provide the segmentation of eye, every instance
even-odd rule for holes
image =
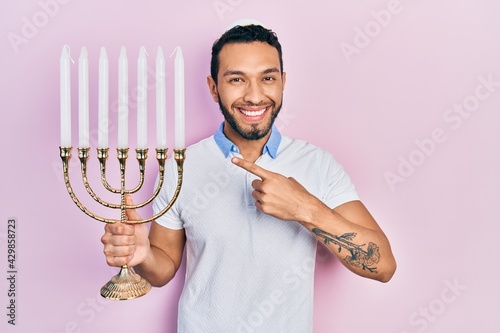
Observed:
[[[271,76],[269,77],[264,77],[264,78],[263,80],[267,82],[271,82],[276,80],[275,77],[271,77]]]
[[[229,82],[234,83],[244,82],[243,81],[243,79],[238,77],[233,77],[235,78],[231,78],[229,81]]]

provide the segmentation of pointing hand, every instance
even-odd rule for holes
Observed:
[[[256,200],[255,205],[260,211],[283,220],[305,222],[309,220],[309,212],[308,205],[320,200],[318,200],[307,191],[301,184],[291,177],[286,177],[278,173],[272,172],[244,159],[233,157],[232,162],[236,165],[260,178],[256,179],[252,182],[253,191],[251,196]]]

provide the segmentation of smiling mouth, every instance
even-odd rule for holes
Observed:
[[[268,107],[265,107],[261,109],[251,109],[237,108],[240,113],[247,117],[257,117],[261,116],[267,111]]]

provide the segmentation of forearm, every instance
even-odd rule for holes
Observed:
[[[160,287],[168,283],[175,275],[178,268],[170,257],[161,250],[153,246],[152,245],[150,251],[145,261],[138,265],[134,267],[135,271],[155,287]]]
[[[372,219],[368,212],[363,212],[364,206],[359,202],[349,203],[338,211],[331,209],[316,199],[312,201],[309,207],[309,213],[301,223],[309,230],[334,254],[340,259],[343,265],[353,272],[361,276],[385,282],[390,280],[395,271],[396,265],[387,237],[374,221],[370,221],[365,215]],[[362,214],[358,212],[352,213],[352,209],[361,210]],[[363,221],[356,220],[358,216],[363,217]],[[350,211],[345,207],[350,206]]]
[[[310,193],[298,182],[293,178],[266,170],[253,163],[237,158],[232,158],[233,163],[261,178],[252,182],[253,191],[252,196],[255,200],[255,206],[262,212],[286,221],[297,221],[306,227],[338,257],[347,268],[359,275],[385,282],[389,280],[395,272],[396,264],[388,241],[383,232],[368,211],[360,201],[351,201],[339,206],[332,210]]]

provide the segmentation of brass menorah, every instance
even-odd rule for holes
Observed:
[[[91,187],[87,175],[87,163],[90,151],[89,138],[89,110],[88,57],[86,48],[82,48],[79,63],[79,128],[80,140],[78,150],[83,184],[90,197],[104,207],[120,210],[120,219],[105,218],[94,213],[82,204],[73,191],[69,175],[69,162],[72,154],[71,135],[71,100],[69,47],[65,44],[61,56],[61,135],[60,155],[62,160],[65,185],[72,200],[85,214],[94,219],[106,223],[117,223],[140,224],[156,220],[168,211],[177,199],[182,185],[185,154],[184,143],[184,68],[181,48],[176,48],[175,69],[175,117],[176,133],[173,157],[177,166],[177,185],[174,193],[168,204],[151,217],[139,220],[127,220],[126,210],[141,208],[151,203],[159,194],[164,183],[165,165],[167,158],[165,108],[165,61],[161,47],[158,47],[156,62],[157,131],[158,129],[156,156],[159,168],[158,182],[154,191],[148,199],[139,204],[127,205],[124,197],[138,192],[144,186],[146,163],[148,158],[146,110],[147,76],[146,77],[147,62],[145,48],[141,48],[138,59],[138,102],[137,106],[138,122],[138,134],[136,154],[140,176],[137,186],[128,189],[125,182],[126,176],[126,163],[129,151],[128,144],[128,66],[125,47],[121,49],[119,61],[119,74],[118,139],[117,157],[119,162],[120,186],[115,188],[109,184],[106,175],[106,163],[110,152],[107,144],[108,124],[108,61],[105,49],[101,49],[99,64],[99,137],[97,155],[100,165],[101,182],[106,190],[121,197],[118,203],[112,203],[101,199]],[[146,294],[152,286],[125,264],[118,274],[101,288],[101,295],[106,298],[116,300],[132,299]]]
[[[143,207],[152,202],[158,195],[164,182],[165,165],[168,149],[156,149],[156,157],[159,167],[158,183],[152,195],[142,203],[131,205],[125,205],[125,195],[138,192],[143,186],[145,177],[146,161],[148,157],[148,149],[136,149],[136,156],[139,166],[140,177],[139,182],[135,188],[127,189],[125,181],[126,167],[126,161],[128,157],[128,148],[117,148],[117,155],[120,171],[120,188],[113,187],[108,183],[106,175],[106,163],[109,153],[109,148],[97,148],[97,155],[100,165],[101,180],[102,184],[109,192],[120,195],[120,203],[111,203],[101,199],[94,191],[90,185],[87,176],[87,161],[89,157],[90,148],[78,148],[78,156],[81,166],[81,175],[84,186],[90,196],[100,204],[108,208],[120,210],[121,215],[120,219],[111,219],[98,216],[85,207],[76,196],[71,185],[69,175],[69,162],[71,157],[72,147],[60,147],[60,154],[63,165],[64,180],[69,194],[74,203],[86,214],[96,220],[106,223],[115,223],[119,222],[133,224],[138,224],[150,222],[165,214],[171,207],[178,197],[182,185],[183,175],[183,164],[185,157],[185,149],[174,149],[174,158],[176,162],[178,179],[175,192],[169,203],[159,212],[149,218],[131,221],[127,220],[125,210],[130,209],[135,209]],[[100,292],[103,297],[115,300],[123,300],[136,298],[144,295],[150,291],[151,286],[147,281],[131,270],[128,265],[121,266],[120,272],[102,287]]]

